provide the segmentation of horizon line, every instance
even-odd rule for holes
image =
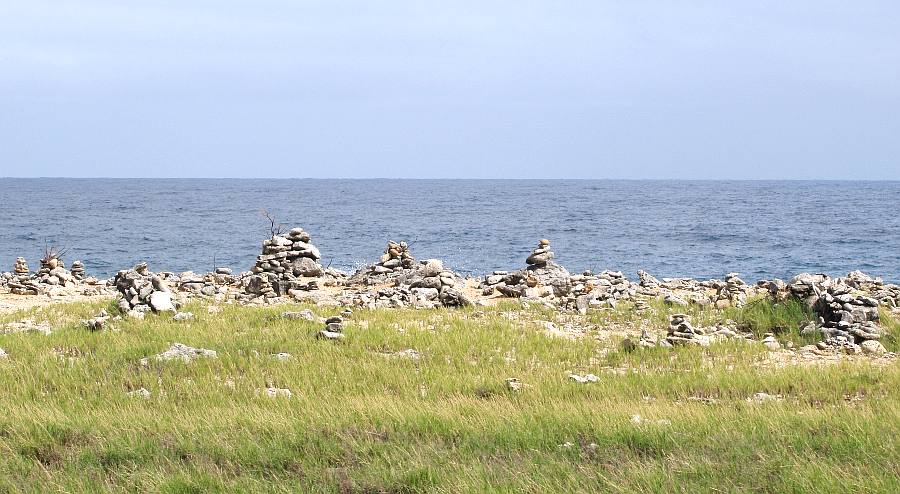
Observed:
[[[0,176],[0,180],[39,180],[43,179],[98,180],[311,180],[356,180],[360,181],[371,180],[418,181],[434,180],[453,181],[501,181],[506,180],[525,181],[653,181],[708,182],[771,182],[775,181],[782,182],[900,182],[900,178],[873,179],[869,178],[719,178],[595,178],[573,177],[506,177],[502,178],[470,177],[210,177],[205,176],[187,177],[148,177],[132,176],[126,177],[102,176]]]

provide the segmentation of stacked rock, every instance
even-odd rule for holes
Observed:
[[[127,314],[141,313],[149,311],[160,312],[176,312],[176,303],[169,287],[162,277],[149,271],[147,264],[142,262],[129,270],[119,271],[111,282],[122,296],[118,303],[120,311]]]
[[[692,326],[686,314],[673,314],[670,318],[670,322],[667,336],[665,340],[669,345],[693,345],[708,346],[710,343],[710,339],[702,328],[696,328]]]
[[[390,282],[401,276],[408,275],[414,270],[420,268],[419,264],[412,255],[406,242],[397,242],[390,240],[384,252],[379,261],[373,265],[366,266],[358,270],[350,279],[351,283],[367,285],[376,285]]]
[[[18,257],[15,262],[13,273],[14,272],[17,277],[23,277],[27,278],[30,274],[30,270],[28,265],[26,259],[22,257]]]
[[[555,256],[554,252],[550,248],[550,241],[547,239],[541,239],[537,248],[533,250],[526,260],[526,264],[530,266],[534,265],[543,266],[552,260]]]
[[[329,317],[325,322],[325,328],[317,333],[317,338],[321,339],[336,340],[340,340],[345,338],[345,334],[343,332],[344,327],[342,318],[338,316]]]
[[[262,297],[264,301],[268,301],[277,298],[278,296],[270,281],[269,276],[263,275],[253,275],[242,279],[242,288],[244,292],[257,297]]]
[[[31,278],[29,267],[25,258],[17,257],[13,270],[12,276],[6,283],[12,294],[23,295],[36,295],[40,293],[40,289],[35,280]]]
[[[569,272],[563,267],[552,261],[555,255],[550,246],[550,241],[546,239],[541,239],[537,248],[526,258],[527,268],[511,273],[496,271],[485,279],[481,286],[484,295],[491,295],[495,290],[507,297],[545,298],[556,297],[564,297],[571,292],[572,285]]]
[[[223,268],[219,267],[213,272],[200,275],[190,272],[181,273],[177,278],[173,280],[179,292],[184,292],[192,296],[203,298],[213,297],[218,295],[227,296],[229,287],[239,287],[240,279],[232,275],[232,270],[228,268]]]
[[[298,277],[320,277],[324,275],[324,270],[319,261],[321,256],[319,250],[310,242],[311,236],[301,228],[294,228],[286,235],[276,235],[262,243],[262,252],[257,258],[256,264],[250,271],[255,275],[264,278],[277,296],[286,295],[289,289],[308,289],[310,285],[299,282]],[[265,287],[265,283],[258,281],[249,281],[243,283],[249,294],[271,298],[266,296],[269,291],[254,291],[255,289]]]
[[[900,307],[900,286],[893,284],[884,284],[882,279],[878,277],[873,278],[860,271],[853,271],[847,275],[847,277],[840,280],[854,289],[864,293],[878,301],[880,305],[892,308]]]
[[[772,280],[761,280],[756,283],[757,288],[763,290],[772,298],[776,300],[783,300],[788,294],[788,289],[787,284],[782,280],[777,278]]]
[[[640,287],[645,290],[644,294],[654,295],[658,292],[660,285],[660,281],[649,273],[643,270],[639,270],[637,274],[638,274],[639,282]]]
[[[325,273],[318,261],[321,257],[319,250],[310,242],[311,236],[301,228],[294,228],[285,236],[277,236],[263,242],[263,254],[258,257],[257,266],[260,272],[278,273],[283,278],[291,276],[298,277],[319,277]]]
[[[821,331],[826,338],[842,336],[856,344],[860,344],[865,341],[880,339],[883,335],[883,330],[878,326],[879,314],[879,302],[873,298],[860,294],[845,284],[840,282],[829,285],[820,296],[814,306],[822,324]]]
[[[375,265],[374,271],[379,272],[386,272],[411,268],[417,263],[411,254],[407,242],[399,242],[389,241],[384,253],[381,258],[379,263]]]
[[[37,278],[40,283],[53,286],[74,286],[75,279],[70,272],[66,270],[63,260],[57,257],[48,256],[41,260],[41,266],[37,274]]]
[[[725,308],[730,306],[741,307],[746,303],[749,286],[739,277],[738,273],[730,273],[726,275],[724,284],[716,287],[716,299],[715,303],[718,308]]]
[[[805,302],[810,308],[816,303],[825,285],[830,283],[830,278],[824,274],[817,274],[801,273],[793,278],[787,285],[788,291],[795,297]]]
[[[605,271],[596,276],[590,271],[569,277],[572,287],[570,293],[558,304],[561,308],[570,309],[576,309],[580,314],[585,314],[590,307],[602,308],[607,307],[615,307],[618,302],[631,299],[637,294],[637,288],[619,271]]]
[[[77,281],[83,281],[85,277],[85,268],[83,263],[79,260],[75,260],[72,264],[70,269],[72,277]]]

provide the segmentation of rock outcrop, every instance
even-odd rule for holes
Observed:
[[[400,266],[395,268],[389,273],[377,273],[370,269],[363,269],[351,278],[351,282],[370,286],[376,280],[388,285],[374,289],[358,289],[342,296],[340,300],[345,305],[374,308],[383,307],[407,307],[430,308],[442,306],[451,307],[471,305],[471,300],[465,294],[465,281],[460,275],[446,268],[440,260],[431,259],[411,264],[407,267]]]

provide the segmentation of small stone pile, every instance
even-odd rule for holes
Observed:
[[[639,270],[637,274],[638,274],[639,282],[640,287],[646,290],[645,294],[650,295],[656,294],[660,286],[660,281],[649,273],[643,270]]]
[[[18,257],[15,262],[14,269],[13,273],[17,276],[26,278],[30,276],[30,270],[28,265],[26,259],[22,257]]]
[[[242,279],[242,287],[243,291],[255,297],[261,298],[267,301],[275,299],[279,296],[274,289],[269,277],[264,275],[253,275]]]
[[[72,264],[70,271],[73,278],[77,281],[83,281],[85,278],[85,268],[83,263],[79,260],[75,260]]]
[[[670,322],[667,335],[665,341],[669,346],[682,345],[691,345],[709,346],[711,340],[704,329],[693,327],[689,321],[689,317],[685,314],[673,314],[670,318]]]
[[[555,256],[554,252],[550,250],[550,241],[547,239],[541,239],[537,248],[531,253],[526,260],[526,264],[530,266],[535,265],[543,266],[552,260]]]
[[[393,241],[389,241],[384,253],[379,262],[373,268],[374,272],[382,274],[411,268],[417,263],[411,254],[407,242],[402,242],[398,243]]]
[[[337,340],[341,340],[345,338],[345,334],[343,332],[344,327],[342,318],[338,316],[329,317],[325,322],[325,328],[319,331],[316,336],[318,339]]]
[[[55,257],[47,257],[41,260],[41,266],[36,276],[40,283],[53,286],[74,286],[75,279],[70,272],[66,269],[62,259]]]
[[[860,291],[864,293],[878,301],[880,305],[890,308],[895,308],[900,307],[900,286],[893,284],[884,284],[882,279],[877,277],[873,278],[860,271],[853,271],[843,278],[843,282],[852,288]]]
[[[514,272],[496,271],[485,279],[481,285],[482,293],[487,296],[493,294],[495,290],[503,295],[508,297],[538,299],[543,298],[564,297],[570,293],[572,288],[569,271],[551,260],[556,256],[550,247],[550,241],[546,239],[541,239],[537,248],[526,258],[527,268]]]
[[[203,298],[215,297],[217,295],[226,295],[230,286],[239,286],[240,280],[238,277],[232,275],[232,270],[229,268],[219,267],[213,272],[201,275],[190,272],[185,272],[176,277],[172,280],[177,288],[178,292],[184,292],[192,296]]]
[[[176,303],[171,290],[162,277],[149,271],[147,263],[142,262],[129,270],[119,271],[111,282],[122,296],[118,303],[119,310],[126,314],[143,313],[148,311],[161,312],[176,312]]]
[[[110,319],[109,313],[104,309],[92,318],[82,321],[82,326],[93,331],[98,331],[104,328],[106,324]]]
[[[814,306],[818,299],[826,284],[830,282],[830,278],[824,274],[817,274],[801,273],[793,278],[787,285],[788,292],[795,297],[803,301],[810,307]]]
[[[422,267],[412,255],[406,242],[397,242],[390,240],[378,263],[360,268],[348,281],[352,284],[371,286],[395,282],[400,277],[407,276]]]
[[[36,295],[40,293],[40,288],[35,280],[31,278],[30,270],[28,265],[26,259],[22,257],[18,257],[14,263],[13,273],[9,274],[7,281],[7,286],[13,294],[22,295]]]
[[[572,287],[570,293],[558,303],[560,308],[577,310],[581,314],[586,314],[589,308],[615,307],[618,302],[631,299],[637,294],[638,288],[627,279],[622,272],[606,270],[597,275],[589,271],[569,277]]]
[[[730,306],[737,307],[742,307],[746,302],[748,296],[749,286],[740,278],[738,273],[727,274],[723,285],[717,287],[717,291],[715,305],[720,308],[725,308]]]

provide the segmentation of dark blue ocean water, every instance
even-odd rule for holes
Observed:
[[[89,274],[107,276],[144,259],[156,270],[208,272],[215,264],[242,270],[251,268],[268,227],[259,210],[268,208],[286,227],[303,226],[323,253],[323,263],[347,269],[378,259],[388,239],[408,240],[417,258],[440,258],[458,271],[476,274],[520,267],[539,238],[551,238],[558,261],[573,271],[619,269],[633,278],[639,268],[660,276],[722,277],[726,272],[739,272],[748,280],[789,276],[805,270],[840,275],[856,268],[900,283],[900,182],[664,181],[419,180],[241,180],[219,179],[0,179],[0,271],[11,270],[16,256],[25,256],[34,269],[46,242],[70,249],[66,260],[83,259]]]

